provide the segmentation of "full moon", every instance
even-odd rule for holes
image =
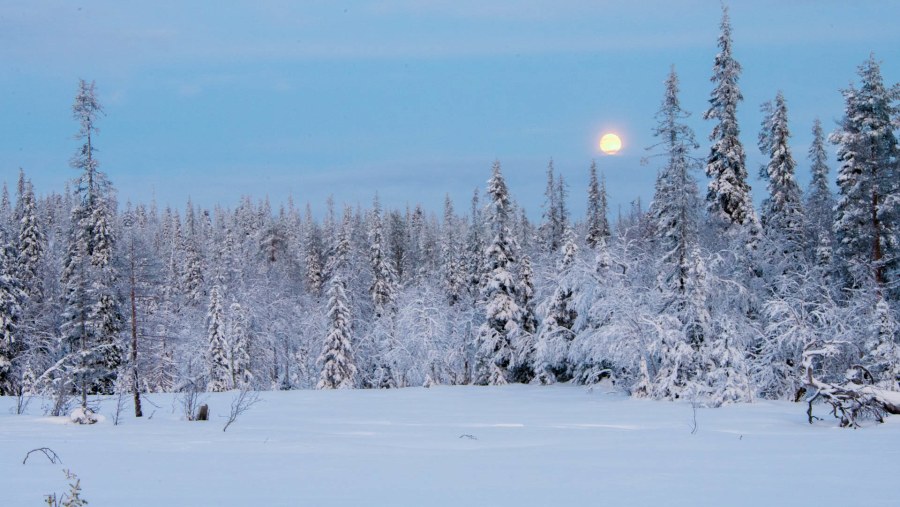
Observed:
[[[622,142],[618,135],[609,132],[601,137],[599,145],[601,151],[609,155],[613,155],[620,151],[622,147]]]

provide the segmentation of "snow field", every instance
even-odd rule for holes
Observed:
[[[698,431],[691,433],[693,414],[691,404],[632,399],[620,394],[565,385],[545,387],[515,385],[500,387],[448,387],[372,390],[267,392],[223,434],[222,430],[234,392],[203,395],[211,408],[210,422],[185,422],[175,395],[148,395],[143,420],[125,412],[119,426],[114,426],[115,397],[104,398],[100,406],[101,422],[88,427],[41,415],[41,401],[33,400],[26,415],[11,415],[14,398],[0,398],[0,473],[4,506],[41,505],[43,494],[68,490],[62,469],[69,468],[81,478],[84,498],[93,506],[230,505],[384,506],[679,505],[898,505],[890,487],[900,470],[900,418],[858,430],[839,429],[831,418],[811,426],[806,422],[803,404],[767,401],[697,410]],[[22,460],[30,449],[47,446],[58,453],[64,464],[52,464],[34,453],[24,466]]]

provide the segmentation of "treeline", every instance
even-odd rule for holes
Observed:
[[[785,98],[779,93],[765,111],[757,146],[770,161],[759,171],[768,188],[761,210],[754,209],[737,118],[740,66],[733,57],[730,24],[725,10],[706,118],[714,123],[708,155],[701,161],[693,131],[685,124],[674,67],[667,81],[654,132],[659,170],[653,201],[646,211],[638,205],[610,225],[603,179],[591,164],[586,218],[575,221],[568,211],[569,188],[549,164],[542,220],[533,225],[508,191],[497,161],[484,196],[476,189],[467,214],[459,214],[448,197],[441,217],[417,207],[383,210],[376,195],[371,209],[329,207],[320,221],[291,201],[280,207],[246,198],[234,209],[187,206],[180,210],[118,201],[95,156],[96,123],[103,112],[92,83],[81,81],[73,110],[83,144],[70,163],[80,174],[65,193],[38,197],[22,171],[12,201],[4,187],[0,209],[0,395],[42,394],[57,402],[48,411],[61,412],[74,394],[86,405],[88,394],[244,389],[383,388],[437,384],[594,383],[607,379],[636,396],[698,400],[711,405],[762,398],[823,400],[832,404],[845,425],[890,411],[880,393],[898,389],[900,367],[900,171],[896,136],[898,87],[885,87],[876,59],[870,57],[859,69],[859,84],[844,90],[845,115],[827,141],[818,121],[808,158],[812,181],[805,193],[796,182]],[[826,148],[828,140],[838,146],[837,196],[832,196]],[[705,197],[700,194],[695,174],[704,168],[709,180]]]

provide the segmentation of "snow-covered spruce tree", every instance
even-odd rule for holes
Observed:
[[[554,175],[554,167],[552,158],[548,164],[547,173],[547,182],[545,190],[545,200],[543,206],[542,222],[539,228],[541,242],[548,252],[552,252],[558,249],[561,245],[564,226],[564,217],[560,216],[560,212],[564,209],[564,204],[559,203],[562,196],[559,193],[560,185]]]
[[[470,223],[466,240],[465,255],[467,278],[467,287],[473,306],[477,303],[483,284],[483,271],[485,246],[483,217],[479,205],[479,191],[477,187],[472,193]]]
[[[718,40],[719,53],[715,57],[711,81],[716,84],[710,99],[710,108],[704,113],[704,119],[717,121],[709,138],[713,143],[706,163],[706,175],[711,178],[708,188],[707,199],[710,218],[730,235],[740,232],[755,234],[757,220],[753,207],[747,173],[745,152],[739,138],[739,129],[736,112],[738,103],[743,99],[738,83],[742,67],[732,56],[731,26],[727,8],[723,6],[721,33]]]
[[[250,331],[246,312],[238,302],[232,302],[229,311],[229,336],[231,340],[231,358],[230,367],[232,384],[236,389],[247,390],[251,388],[253,383],[253,375],[251,370]]]
[[[76,203],[72,210],[70,228],[62,275],[64,306],[61,329],[63,349],[68,356],[68,372],[76,390],[80,393],[82,409],[87,409],[87,394],[92,393],[108,394],[112,392],[122,359],[119,337],[122,321],[119,297],[115,289],[117,274],[112,261],[115,238],[112,227],[114,210],[111,185],[99,168],[91,135],[97,131],[96,122],[103,110],[96,98],[94,84],[81,80],[73,109],[74,116],[81,126],[78,135],[84,142],[71,161],[71,166],[82,173],[75,181]]]
[[[586,242],[590,248],[595,248],[601,238],[607,238],[611,235],[607,216],[607,199],[605,187],[605,178],[602,184],[598,181],[596,165],[596,161],[592,161],[590,168],[590,177],[588,191],[587,216],[586,218],[587,224]]]
[[[570,344],[575,338],[574,327],[578,314],[575,308],[573,270],[577,256],[578,249],[573,229],[570,227],[565,230],[561,259],[558,265],[556,287],[552,294],[544,312],[546,316],[542,323],[536,340],[534,365],[535,379],[542,384],[549,384],[558,381],[566,381],[572,378],[573,369],[568,362]],[[601,235],[597,242],[606,241]]]
[[[20,303],[24,295],[14,271],[13,265],[8,257],[12,255],[12,249],[3,244],[4,240],[0,233],[0,396],[15,394],[19,387],[14,363],[23,349],[24,344],[18,328],[19,320],[22,312]]]
[[[811,180],[805,196],[805,209],[807,228],[807,243],[810,250],[818,249],[821,245],[830,249],[833,241],[832,226],[834,222],[834,211],[835,201],[830,186],[829,177],[830,169],[827,163],[827,153],[825,147],[825,140],[820,120],[816,118],[812,129],[813,141],[809,149],[808,156],[810,163]],[[816,258],[821,257],[814,254]]]
[[[381,208],[377,195],[373,204],[373,209],[371,213],[371,227],[369,232],[370,258],[371,267],[373,274],[373,281],[370,289],[370,293],[374,307],[376,319],[392,314],[396,290],[393,271],[387,258],[381,216]]]
[[[460,253],[460,239],[457,227],[457,222],[452,201],[448,194],[445,198],[444,216],[441,239],[441,254],[443,281],[443,285],[449,305],[453,306],[460,301],[466,288],[466,276],[464,263]]]
[[[535,373],[535,356],[538,321],[535,312],[535,297],[534,274],[530,258],[524,251],[519,253],[518,271],[517,276],[519,283],[516,291],[517,297],[517,303],[521,312],[521,322],[518,335],[518,339],[515,344],[515,354],[510,366],[510,377],[512,381],[527,383],[531,381]]]
[[[522,310],[517,303],[518,282],[513,275],[516,262],[516,244],[510,233],[509,224],[510,199],[507,187],[502,175],[499,161],[495,161],[487,190],[491,200],[487,207],[488,221],[493,237],[485,252],[485,281],[481,296],[485,311],[485,322],[480,326],[477,339],[476,383],[484,385],[500,385],[508,383],[510,375],[508,370],[514,354],[516,340],[520,332]]]
[[[226,336],[226,324],[219,286],[213,286],[210,292],[206,323],[207,327],[207,338],[208,346],[206,359],[208,372],[207,391],[212,392],[219,392],[226,391],[231,388],[229,369],[229,360],[227,352],[228,346]]]
[[[564,240],[564,235],[566,230],[569,226],[569,213],[566,205],[568,194],[567,185],[562,175],[560,173],[557,177],[556,188],[556,202],[558,209],[556,215],[559,221],[556,227],[556,233],[558,241],[558,246],[562,247]]]
[[[698,162],[690,154],[698,147],[692,129],[682,121],[689,116],[681,107],[678,97],[678,79],[673,67],[667,79],[664,99],[656,117],[658,122],[652,133],[661,141],[649,149],[657,148],[662,150],[659,156],[665,158],[665,164],[658,174],[653,202],[650,207],[650,215],[655,235],[653,240],[658,257],[658,276],[660,289],[668,295],[661,310],[674,315],[679,315],[686,310],[689,303],[688,289],[690,285],[689,277],[694,261],[691,257],[698,244],[699,199],[696,181],[690,172],[698,168]],[[691,341],[698,345],[703,341],[703,336],[691,337]]]
[[[185,230],[183,236],[182,253],[184,261],[184,267],[182,285],[187,302],[193,305],[200,305],[205,294],[203,293],[204,285],[203,260],[202,258],[200,233],[193,204],[189,198],[185,212]]]
[[[339,273],[329,281],[329,293],[328,312],[329,326],[321,354],[317,362],[321,369],[319,380],[316,389],[342,389],[355,387],[357,370],[355,363],[351,338],[351,330],[350,313],[347,302],[344,283]]]
[[[871,318],[871,323],[866,332],[867,338],[865,342],[866,354],[862,361],[875,383],[882,388],[893,391],[900,391],[900,347],[895,338],[900,330],[900,324],[883,297],[878,296]]]
[[[795,162],[792,156],[788,142],[790,135],[787,118],[787,107],[783,94],[779,90],[774,101],[763,105],[762,109],[765,115],[759,138],[759,150],[770,159],[760,172],[760,177],[768,182],[767,188],[768,196],[763,202],[761,220],[765,241],[766,260],[777,276],[793,268],[801,261],[804,249],[804,220],[801,191],[795,179]]]
[[[283,265],[287,262],[288,233],[285,221],[284,211],[283,208],[277,217],[273,217],[270,211],[263,216],[263,224],[258,234],[258,254],[269,268],[281,261],[279,265]],[[268,198],[266,202],[268,205]]]
[[[342,222],[337,232],[334,242],[329,249],[329,255],[325,267],[324,274],[326,279],[331,279],[338,275],[345,277],[349,268],[349,258],[352,246],[351,241],[352,213],[349,208],[344,211]]]
[[[318,225],[313,221],[311,207],[307,203],[305,218],[304,237],[305,259],[305,279],[308,292],[316,298],[321,294],[323,283],[322,242],[321,231]]]
[[[40,267],[43,259],[45,236],[38,220],[34,191],[30,181],[25,181],[20,199],[21,215],[19,219],[18,242],[17,250],[18,254],[18,277],[29,300],[39,301],[43,293],[43,282]]]
[[[5,180],[0,191],[0,232],[5,235],[8,235],[11,231],[12,225],[15,220],[10,199],[7,182]]]
[[[404,271],[409,274],[407,282],[418,283],[422,280],[422,273],[420,269],[424,262],[423,236],[424,232],[424,212],[418,203],[412,211],[407,210],[407,223],[406,254],[404,258],[405,264]]]
[[[691,173],[698,163],[689,155],[697,147],[693,132],[683,121],[688,115],[681,107],[678,97],[678,79],[673,67],[666,81],[664,99],[656,116],[658,123],[653,133],[661,141],[651,148],[661,148],[665,163],[658,175],[654,197],[649,213],[654,235],[652,242],[657,258],[657,288],[660,296],[659,319],[655,319],[656,339],[651,346],[651,369],[656,375],[649,380],[648,394],[654,397],[671,399],[697,394],[696,386],[702,376],[698,355],[706,340],[711,339],[705,298],[694,269],[697,260],[697,236],[699,201],[696,183]]]
[[[845,284],[858,286],[870,278],[880,285],[897,280],[900,273],[900,178],[898,167],[898,146],[891,120],[895,110],[896,93],[885,87],[878,62],[872,56],[858,68],[862,85],[843,90],[845,109],[839,128],[829,137],[838,147],[838,185],[839,191],[834,228],[837,244],[837,254],[849,269],[850,278]]]

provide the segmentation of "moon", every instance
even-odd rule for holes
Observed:
[[[600,150],[606,154],[613,155],[620,151],[622,147],[622,142],[619,136],[613,133],[607,133],[601,137],[599,144]]]

